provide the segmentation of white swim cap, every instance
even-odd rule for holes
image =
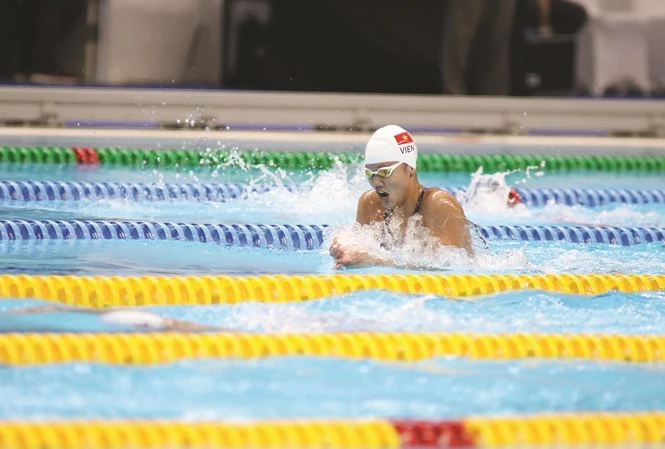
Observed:
[[[366,145],[365,152],[365,164],[371,164],[392,161],[401,161],[416,169],[417,155],[417,147],[410,133],[399,126],[395,125],[387,125],[377,130],[372,136]]]
[[[149,312],[138,310],[113,310],[107,312],[102,315],[102,321],[109,323],[127,325],[156,329],[161,329],[167,327],[167,320],[160,316]]]

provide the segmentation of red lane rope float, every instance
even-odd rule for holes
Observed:
[[[473,435],[468,431],[462,421],[442,421],[438,422],[428,421],[400,420],[391,422],[400,437],[401,443],[401,447],[406,448],[467,448],[474,447],[475,443]]]
[[[87,165],[96,165],[100,163],[99,157],[96,150],[91,147],[72,147],[72,150],[75,154],[77,163]]]

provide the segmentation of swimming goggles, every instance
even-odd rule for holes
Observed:
[[[382,167],[375,171],[373,171],[367,168],[364,169],[364,172],[368,179],[372,179],[374,175],[376,175],[382,178],[387,178],[391,176],[394,171],[399,165],[404,162],[397,162],[396,164],[386,167]]]

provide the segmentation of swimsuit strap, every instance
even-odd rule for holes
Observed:
[[[387,237],[386,234],[395,239],[389,227],[389,222],[392,217],[392,210],[386,210],[384,214],[383,239],[385,240],[381,243],[382,248],[390,249],[393,245],[389,242],[384,239]],[[419,213],[422,203],[424,197],[424,193],[427,188],[422,188],[419,195],[414,211],[414,215]]]
[[[464,219],[467,224],[475,230],[483,243],[486,249],[490,246],[480,230],[480,226],[476,224],[469,220],[465,217]],[[389,221],[392,216],[392,210],[386,210],[384,213],[384,227],[383,232],[385,237],[385,233],[389,234],[392,238],[392,233],[387,225],[388,225]],[[428,188],[423,188],[420,192],[415,208],[414,215],[420,212],[425,191]],[[385,242],[380,245],[385,248],[391,246]]]
[[[414,215],[419,213],[421,208],[424,196],[424,194],[427,189],[428,188],[423,188],[420,192],[415,208],[414,213]],[[392,210],[387,209],[384,213],[384,221],[387,223],[390,219],[392,216]]]
[[[424,194],[427,189],[428,188],[423,188],[421,191],[417,201],[414,213],[414,215],[419,213],[422,205],[423,197],[424,199]]]

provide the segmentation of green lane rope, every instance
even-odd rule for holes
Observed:
[[[70,147],[22,147],[0,146],[0,162],[19,163],[56,163],[60,164],[67,163],[76,164],[76,159],[75,154]]]
[[[239,165],[240,161],[249,165],[262,165],[279,168],[294,169],[306,168],[321,169],[329,169],[338,161],[344,164],[360,161],[362,155],[355,153],[343,153],[337,154],[309,152],[250,151],[204,150],[170,150],[101,148],[97,150],[100,162],[104,164],[166,166],[217,166],[221,164]]]
[[[289,169],[330,169],[337,163],[348,164],[362,161],[362,153],[286,152],[274,151],[202,150],[98,148],[90,151],[96,152],[100,163],[125,166],[145,166],[149,167],[172,166],[190,167],[195,166],[216,166],[223,164],[238,166],[241,162],[250,165],[264,165],[270,167]],[[549,171],[588,170],[618,172],[631,171],[660,172],[665,171],[665,156],[565,155],[493,154],[473,155],[424,153],[420,155],[418,161],[420,171],[431,172],[474,172],[482,165],[485,172],[493,172],[540,167],[544,161],[543,169]],[[72,148],[59,147],[17,147],[1,146],[0,151],[0,162],[45,163],[74,164],[78,161]]]

